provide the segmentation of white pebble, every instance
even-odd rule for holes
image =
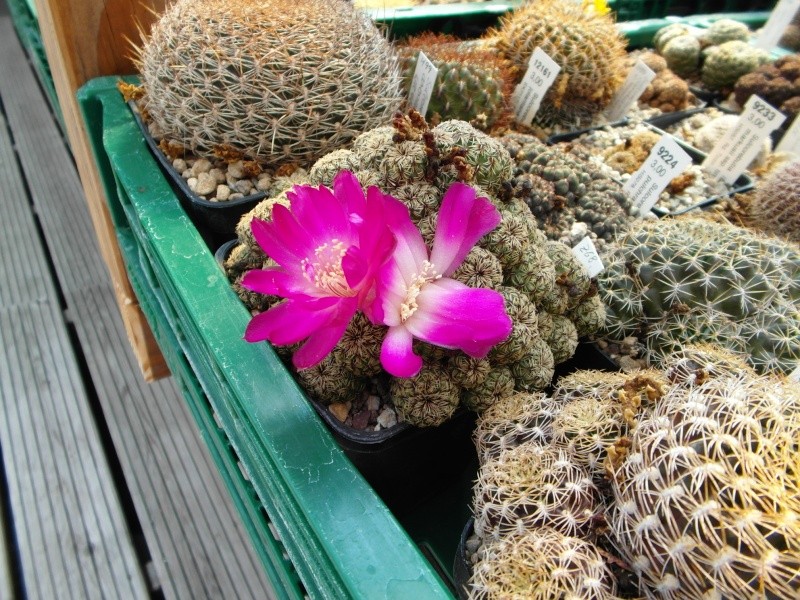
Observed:
[[[187,170],[187,166],[186,161],[182,158],[175,158],[172,163],[173,168],[177,171],[181,173]]]
[[[224,201],[229,199],[231,192],[230,188],[226,185],[221,184],[216,187],[216,199],[220,201]]]
[[[246,179],[237,181],[231,188],[244,195],[247,195],[251,193],[253,189],[253,184],[249,180]]]
[[[244,177],[244,171],[243,162],[240,160],[228,164],[228,173],[234,177],[240,179]]]
[[[192,171],[188,168],[181,172],[181,174],[182,178],[187,179],[187,180],[192,177],[193,177]]]
[[[397,418],[395,412],[391,408],[387,407],[377,416],[377,423],[384,428],[389,428],[397,424]]]
[[[240,199],[244,197],[244,195],[240,193],[233,193],[229,196],[228,200],[231,201]]]
[[[215,178],[215,181],[219,184],[225,183],[226,179],[225,174],[222,169],[216,168],[212,168],[209,172],[210,175]]]
[[[272,180],[268,174],[262,174],[258,179],[255,187],[259,191],[268,191],[272,184]]]
[[[366,406],[367,410],[372,411],[377,411],[380,406],[380,401],[379,397],[374,395],[370,395],[367,399]]]
[[[201,173],[208,173],[212,166],[210,160],[203,158],[201,158],[196,161],[192,167],[192,171],[195,176],[197,176]]]
[[[198,180],[196,177],[189,177],[187,180],[187,184],[190,190],[194,192],[196,192],[196,191]]]
[[[200,172],[197,177],[197,183],[195,191],[198,195],[204,196],[210,194],[216,190],[217,183],[215,178],[207,172]]]

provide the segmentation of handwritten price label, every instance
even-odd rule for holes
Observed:
[[[632,201],[634,214],[646,214],[657,202],[661,193],[673,178],[681,174],[691,163],[692,159],[680,146],[670,134],[664,134],[652,149],[646,160],[642,165],[628,180],[623,187],[624,191]]]
[[[754,43],[755,47],[770,51],[776,47],[786,28],[797,11],[800,7],[800,0],[780,0],[775,7]]]
[[[755,94],[749,98],[739,119],[722,137],[708,155],[702,165],[704,170],[729,184],[733,184],[757,155],[765,138],[773,131],[782,125],[786,117]]]
[[[619,120],[625,117],[633,105],[643,93],[649,84],[656,76],[655,72],[651,69],[642,61],[638,60],[634,66],[629,72],[624,82],[615,95],[605,112],[607,118],[611,121]]]
[[[539,109],[542,99],[555,80],[560,70],[560,66],[542,50],[537,47],[532,54],[527,71],[520,84],[516,87],[512,97],[516,121],[525,125],[530,125]]]
[[[571,249],[577,260],[585,267],[590,277],[595,277],[604,270],[604,266],[600,257],[597,252],[592,240],[588,236],[583,238],[576,246]]]
[[[417,62],[415,70],[410,87],[408,101],[410,106],[418,111],[421,115],[425,116],[429,103],[436,79],[438,75],[438,70],[426,55],[421,50],[418,55]]]

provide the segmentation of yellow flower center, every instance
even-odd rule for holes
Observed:
[[[417,302],[417,298],[423,286],[430,282],[440,279],[442,275],[437,273],[433,264],[425,259],[421,273],[412,275],[412,282],[407,288],[404,302],[400,305],[400,314],[401,322],[405,322],[408,319],[416,312],[419,307]]]
[[[313,262],[308,259],[301,260],[301,267],[307,280],[318,288],[327,291],[332,295],[343,297],[351,297],[357,293],[348,286],[342,267],[342,259],[347,251],[347,245],[335,238],[328,243],[323,244],[315,249]]]

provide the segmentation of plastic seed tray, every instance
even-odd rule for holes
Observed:
[[[186,397],[279,597],[370,598],[452,598],[448,583],[425,556],[454,554],[459,533],[438,530],[439,524],[426,519],[427,505],[405,517],[413,520],[416,540],[442,539],[446,542],[424,553],[348,459],[267,344],[249,344],[240,339],[250,315],[241,305],[150,153],[137,126],[115,86],[117,77],[90,81],[78,95],[130,278],[170,366]]]

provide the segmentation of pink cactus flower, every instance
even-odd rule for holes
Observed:
[[[249,342],[268,340],[277,345],[287,345],[307,340],[293,355],[293,363],[299,369],[311,367],[325,358],[339,341],[355,312],[361,308],[367,310],[374,301],[376,277],[381,266],[390,258],[395,240],[387,228],[384,214],[386,198],[376,187],[369,188],[366,197],[356,177],[348,171],[342,171],[333,181],[333,191],[323,187],[297,186],[289,193],[290,207],[274,205],[271,223],[254,218],[250,227],[258,244],[280,266],[247,272],[241,285],[255,292],[283,297],[284,301],[265,312],[253,317],[246,329],[244,337]]]
[[[386,205],[386,220],[397,241],[392,257],[381,269],[378,280],[378,295],[374,314],[390,327],[381,348],[381,362],[385,370],[398,377],[412,377],[421,371],[422,359],[412,351],[413,337],[444,348],[459,349],[476,358],[483,358],[492,347],[510,336],[512,321],[505,312],[503,296],[491,289],[471,288],[450,277],[461,264],[469,251],[482,236],[496,227],[502,218],[487,198],[476,198],[475,189],[461,183],[453,183],[445,194],[437,219],[436,230],[430,257],[420,232],[410,219],[408,209],[397,200],[388,197]]]

